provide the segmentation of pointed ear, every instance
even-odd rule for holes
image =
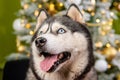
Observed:
[[[43,22],[43,20],[44,22],[46,18],[47,19],[49,15],[47,13],[45,9],[41,9],[39,14],[37,18],[37,24],[35,30],[36,31],[40,26]]]
[[[70,7],[69,7],[66,15],[68,16],[75,21],[82,23],[84,23],[85,22],[83,18],[82,14],[79,9],[75,4],[71,4]]]

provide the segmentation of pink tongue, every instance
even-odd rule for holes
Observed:
[[[45,58],[40,64],[41,69],[44,71],[48,71],[52,66],[53,65],[55,64],[53,63],[57,61],[57,55],[53,55],[55,56],[50,56]]]

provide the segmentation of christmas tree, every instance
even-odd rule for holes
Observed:
[[[10,55],[8,58],[8,60],[13,60],[18,59],[29,58],[30,52],[30,42],[31,38],[34,33],[34,29],[36,24],[36,17],[38,16],[40,8],[45,8],[51,16],[52,15],[63,15],[66,10],[69,6],[70,4],[75,3],[79,8],[84,17],[90,31],[92,35],[94,44],[94,53],[96,60],[95,64],[95,68],[97,71],[99,80],[120,80],[120,36],[116,34],[115,35],[115,31],[113,28],[114,26],[118,26],[114,21],[115,19],[119,19],[119,16],[118,17],[117,14],[119,15],[120,8],[120,1],[118,0],[21,0],[21,8],[18,12],[17,14],[18,18],[14,21],[13,26],[16,36],[16,44],[18,52]],[[114,23],[114,25],[113,26],[113,21]]]

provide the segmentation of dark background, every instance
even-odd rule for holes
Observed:
[[[20,9],[20,0],[0,0],[0,80],[2,80],[2,72],[4,65],[5,61],[5,57],[9,55],[10,53],[15,52],[16,52],[16,45],[15,40],[16,36],[13,34],[13,30],[12,25],[13,22],[16,17],[15,13]]]

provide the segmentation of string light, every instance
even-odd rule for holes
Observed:
[[[54,11],[55,9],[55,5],[52,3],[50,3],[49,8],[50,11]]]
[[[105,36],[106,34],[106,32],[105,31],[101,31],[101,35]]]
[[[109,15],[114,16],[114,13],[112,12],[109,13],[111,14]]]
[[[22,45],[21,44],[18,48],[19,53],[20,52],[23,52],[25,49],[26,48]]]
[[[102,24],[105,25],[106,23],[106,21],[102,21]]]
[[[30,31],[29,34],[32,35],[34,34],[34,31]]]
[[[37,16],[38,16],[39,12],[38,10],[35,10],[34,15]]]
[[[40,4],[39,3],[38,8],[42,8],[42,5]]]
[[[100,19],[96,19],[96,22],[99,23],[100,21]]]
[[[101,14],[104,15],[105,13],[104,9],[103,11],[102,9]]]
[[[89,7],[88,10],[90,13],[92,11],[92,7]]]
[[[23,18],[21,21],[21,26],[24,27],[25,25],[25,20]]]
[[[93,12],[91,12],[91,16],[94,16],[96,14]]]
[[[95,46],[99,48],[103,46],[102,42],[98,41],[100,42],[97,42],[96,41]]]
[[[84,10],[81,10],[81,13],[84,14],[85,13]]]
[[[107,42],[106,47],[111,47],[110,43],[108,43]]]
[[[108,21],[106,21],[99,23],[92,23],[86,22],[87,25],[91,27],[102,26],[108,26],[110,23],[110,21],[112,25],[112,23],[109,19]]]
[[[29,5],[28,4],[24,4],[23,8],[26,9],[28,9]]]
[[[111,64],[108,64],[108,69],[109,69],[113,66]]]
[[[95,3],[95,0],[91,0],[92,5],[95,5],[96,1]]]
[[[63,3],[61,1],[59,4],[60,7],[63,7]]]

